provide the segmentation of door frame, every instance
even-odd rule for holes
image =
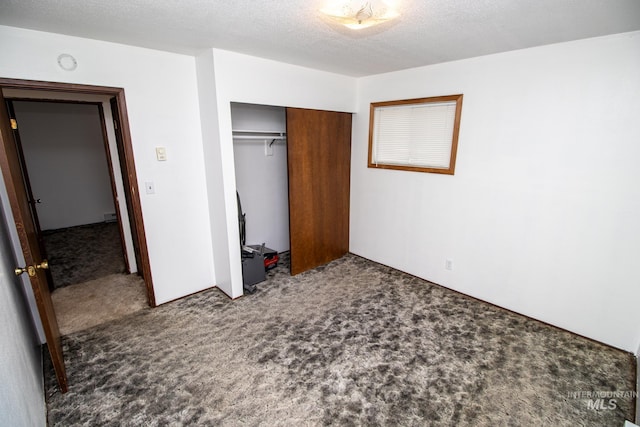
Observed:
[[[137,240],[140,260],[138,267],[146,287],[147,300],[150,307],[156,307],[148,250],[140,200],[138,182],[135,167],[135,162],[130,131],[124,89],[124,88],[43,81],[0,78],[0,90],[7,88],[8,89],[36,90],[76,94],[83,94],[108,96],[116,100],[111,104],[115,106],[114,119],[117,123],[114,127],[117,136],[116,143],[123,145],[118,147],[125,159],[120,159],[122,167],[123,181],[128,183],[125,187],[125,191],[131,204],[128,208],[131,212],[130,223],[135,240]]]

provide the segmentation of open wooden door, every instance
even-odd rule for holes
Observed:
[[[15,266],[29,276],[53,365],[61,392],[65,393],[68,389],[59,330],[51,298],[47,277],[44,271],[48,267],[40,252],[36,226],[33,219],[21,166],[4,97],[0,91],[0,165],[20,242],[27,266]]]
[[[22,174],[30,207],[30,211],[34,225],[40,252],[43,259],[48,259],[48,257],[44,241],[44,237],[40,225],[36,205],[41,203],[40,199],[36,199],[34,196],[30,180],[27,171],[27,167],[19,131],[17,130],[13,130],[13,136],[22,170]],[[13,101],[7,99],[6,104],[8,111],[9,118],[15,120],[16,116]],[[47,279],[49,289],[52,293],[54,289],[53,277],[50,269],[46,269],[45,272]]]
[[[291,274],[294,275],[327,263],[348,253],[349,241],[350,166],[351,130],[351,113],[345,113],[314,110],[287,108],[287,137],[290,231]]]

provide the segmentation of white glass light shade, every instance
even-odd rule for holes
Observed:
[[[363,0],[335,0],[331,1],[327,1],[326,6],[319,11],[333,20],[351,29],[357,30],[367,28],[387,21],[395,18],[399,16],[396,6],[397,1],[391,0],[373,0],[369,1]]]

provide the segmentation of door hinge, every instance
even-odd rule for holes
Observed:
[[[118,123],[114,118],[113,123],[114,121],[114,126],[115,130],[118,130]]]
[[[17,130],[18,129],[18,125],[16,119],[12,118],[10,120],[11,127],[13,130]]]

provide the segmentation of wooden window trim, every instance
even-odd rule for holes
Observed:
[[[368,167],[378,169],[387,169],[408,171],[432,173],[454,175],[457,152],[459,130],[463,97],[463,94],[452,95],[389,101],[370,103],[369,137],[368,158]],[[376,108],[381,107],[400,105],[405,105],[422,104],[444,102],[449,102],[455,101],[456,105],[449,168],[438,168],[420,167],[404,165],[394,165],[375,163],[373,161],[373,144],[374,122],[374,113]]]

